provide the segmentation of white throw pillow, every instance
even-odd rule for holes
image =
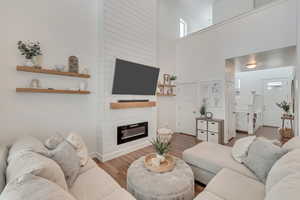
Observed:
[[[28,152],[23,154],[16,159],[11,160],[7,167],[6,173],[6,177],[7,183],[8,183],[18,178],[23,176],[24,174],[28,174],[30,173],[37,176],[42,177],[55,183],[59,185],[62,189],[67,190],[69,190],[68,189],[64,174],[60,166],[54,161],[48,158],[37,153],[32,152]]]
[[[256,138],[256,136],[248,136],[250,137],[243,138],[236,141],[232,149],[232,155],[235,160],[240,163],[242,163],[242,159],[246,157],[250,146]]]
[[[72,144],[76,151],[78,156],[79,156],[80,160],[80,166],[82,166],[82,167],[86,165],[89,159],[88,152],[87,148],[81,136],[75,133],[70,133],[66,139],[68,142]]]
[[[75,198],[55,184],[43,178],[29,174],[26,174],[11,182],[6,186],[4,190],[1,194],[0,196],[0,200],[75,200]]]
[[[17,140],[11,147],[9,151],[9,154],[7,159],[8,163],[15,159],[16,159],[23,154],[29,152],[33,152],[41,154],[45,156],[48,156],[48,149],[44,146],[42,142],[35,138],[30,136],[27,136]]]

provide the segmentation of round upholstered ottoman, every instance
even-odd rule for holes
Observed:
[[[179,159],[175,159],[176,164],[174,169],[170,172],[162,173],[154,173],[147,169],[144,165],[144,161],[145,157],[141,157],[141,158],[132,163],[132,164],[128,170],[127,177],[127,188],[129,192],[139,200],[192,200],[194,197],[194,178],[193,173],[191,169],[184,161]]]

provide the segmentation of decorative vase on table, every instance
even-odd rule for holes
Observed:
[[[156,157],[160,162],[161,163],[165,161],[165,155],[169,152],[171,143],[170,142],[166,142],[159,137],[158,137],[152,141],[151,142],[155,151],[156,151]]]

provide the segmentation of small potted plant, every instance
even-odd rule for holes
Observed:
[[[282,115],[287,116],[291,116],[290,113],[290,104],[286,102],[288,101],[283,101],[280,103],[276,103],[277,106],[284,111],[284,114]]]
[[[170,77],[170,85],[174,84],[172,82],[177,80],[177,76],[173,75]]]
[[[164,162],[165,160],[165,155],[170,151],[170,147],[171,143],[170,142],[166,142],[162,141],[159,137],[157,138],[152,141],[151,142],[155,151],[156,151],[156,157],[161,161],[159,162]]]
[[[204,117],[206,114],[206,100],[205,97],[202,101],[202,106],[200,108],[200,113],[201,117]]]
[[[19,41],[18,44],[18,48],[21,54],[21,55],[25,56],[26,61],[25,62],[24,64],[25,66],[34,67],[37,65],[36,61],[36,57],[42,55],[41,47],[39,42],[32,42],[28,41],[28,42]]]

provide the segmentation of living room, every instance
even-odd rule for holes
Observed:
[[[3,151],[2,186],[0,199],[45,199],[44,188],[24,185],[18,189],[19,182],[46,184],[54,194],[47,199],[76,199],[80,200],[117,199],[208,199],[296,199],[300,192],[294,189],[299,187],[299,167],[295,166],[288,172],[297,182],[286,190],[276,188],[281,194],[269,193],[284,176],[280,172],[278,180],[255,176],[256,169],[234,161],[232,153],[234,147],[238,148],[239,138],[245,139],[249,146],[254,144],[253,122],[258,123],[257,113],[250,110],[246,134],[237,132],[239,118],[233,115],[236,98],[238,76],[237,60],[245,56],[248,60],[239,66],[259,71],[263,68],[293,67],[293,76],[287,90],[293,92],[280,100],[277,119],[281,122],[281,117],[286,117],[283,127],[275,127],[270,140],[275,150],[269,153],[283,154],[278,147],[285,143],[289,150],[296,146],[299,133],[299,52],[297,48],[300,43],[300,17],[298,13],[300,6],[298,0],[245,0],[232,3],[227,0],[185,0],[91,0],[87,2],[82,0],[42,1],[24,1],[8,0],[2,2],[0,9],[2,16],[0,20],[2,29],[1,46],[2,83],[1,124],[1,147]],[[68,167],[64,166],[63,160],[78,161],[78,156],[85,166],[67,174]],[[145,168],[146,157],[152,167],[163,168],[162,163],[170,162],[166,173],[158,173]],[[272,63],[259,59],[262,53],[280,51],[275,57],[270,55]],[[218,176],[223,176],[220,182],[232,184],[239,193],[222,186],[218,189],[215,184],[220,184]],[[236,176],[228,168],[246,176],[250,181],[234,181]],[[160,159],[155,157],[153,146],[160,150],[170,151]],[[292,153],[292,160],[300,162],[295,152],[289,152],[282,159]],[[270,174],[276,174],[277,168],[274,160]],[[65,150],[61,138],[73,147]],[[45,166],[53,166],[57,172],[48,172]],[[124,133],[136,132],[133,140]],[[273,82],[274,89],[279,89],[278,80]],[[249,194],[245,197],[247,190],[258,195],[254,197]],[[144,72],[134,75],[137,69],[143,68]],[[280,136],[287,134],[288,138],[281,142]],[[52,159],[43,158],[51,152]],[[74,180],[64,180],[61,176],[67,179],[70,175]],[[58,192],[52,182],[60,186]],[[35,196],[32,191],[42,191]],[[31,166],[29,161],[39,163]],[[203,98],[206,105],[203,112]],[[54,154],[63,149],[64,153]],[[204,139],[200,134],[205,131]]]

